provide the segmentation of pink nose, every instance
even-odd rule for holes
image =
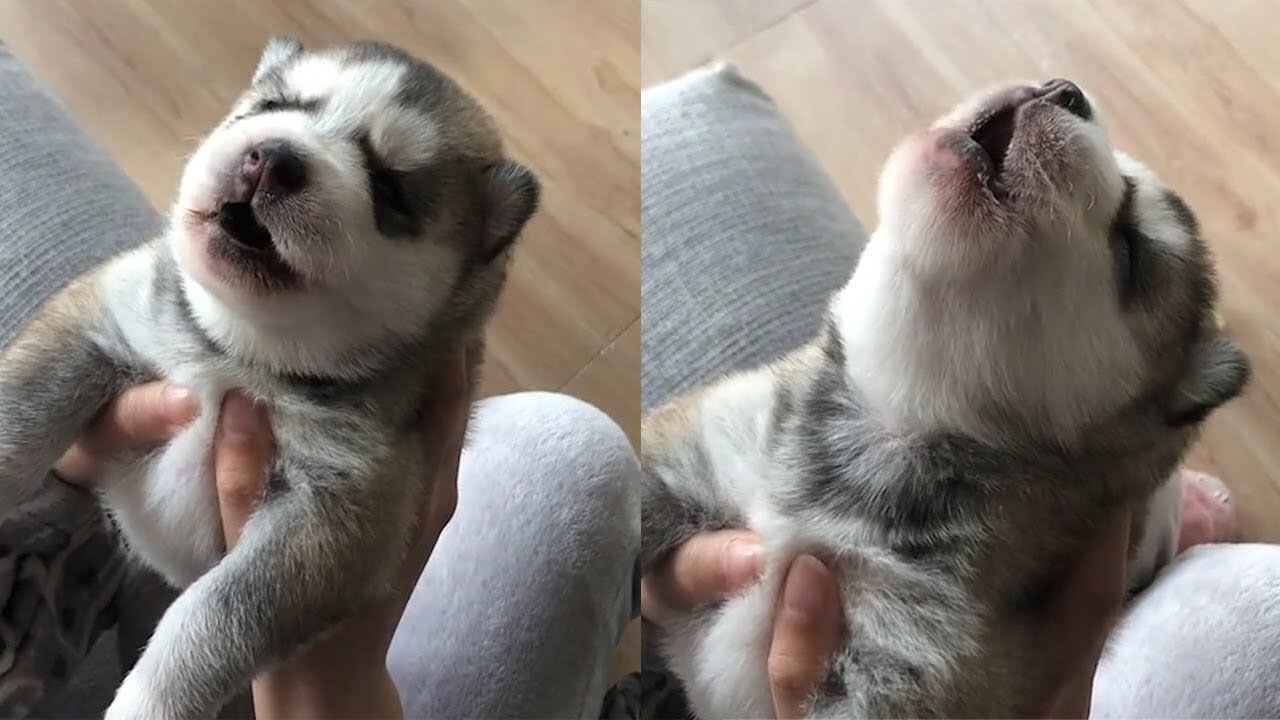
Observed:
[[[236,200],[249,201],[261,190],[280,196],[296,193],[306,185],[306,165],[299,153],[287,143],[280,141],[267,141],[250,148],[242,158],[235,185]]]
[[[237,180],[237,200],[246,201],[252,198],[260,185],[265,168],[261,151],[256,147],[249,150],[242,159],[240,171]]]

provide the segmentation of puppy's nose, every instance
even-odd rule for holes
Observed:
[[[239,182],[242,187],[244,200],[250,199],[260,190],[281,196],[296,193],[305,186],[307,178],[306,164],[300,153],[288,142],[277,140],[271,140],[256,145],[248,150],[242,159]]]
[[[1067,79],[1054,79],[1045,84],[1042,88],[1042,97],[1063,108],[1080,118],[1086,120],[1092,119],[1093,112],[1089,102],[1079,87]]]

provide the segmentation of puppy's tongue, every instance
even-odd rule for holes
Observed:
[[[997,174],[1001,170],[1016,127],[1016,105],[1001,110],[992,115],[975,128],[971,136],[984,150],[990,156]]]

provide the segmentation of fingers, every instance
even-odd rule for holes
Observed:
[[[65,480],[82,484],[90,482],[104,464],[117,455],[133,450],[149,448],[167,440],[192,421],[199,412],[199,405],[193,393],[183,388],[163,382],[154,382],[127,389],[106,406],[87,431],[63,456],[54,466],[54,471]]]
[[[436,380],[433,396],[434,404],[423,427],[426,452],[424,466],[426,475],[422,480],[429,493],[418,516],[418,533],[401,569],[400,583],[406,591],[402,599],[407,602],[409,592],[415,585],[442,531],[452,518],[457,502],[457,477],[461,453],[465,438],[469,407],[469,384],[465,354],[457,353],[447,361]]]
[[[831,656],[839,650],[843,642],[843,618],[837,585],[833,575],[818,559],[808,555],[797,558],[788,572],[779,606],[774,619],[774,628],[768,663],[768,670],[777,719],[784,720],[804,717],[808,711],[806,704],[821,681]]]
[[[702,605],[721,601],[756,581],[760,571],[761,548],[754,534],[744,531],[726,530],[696,535],[677,549],[657,567],[641,580],[642,616],[659,626]]]
[[[1072,675],[1068,675],[1047,704],[1045,710],[1033,717],[1052,718],[1056,720],[1087,720],[1090,715],[1093,677],[1094,673],[1092,668],[1083,668]]]
[[[1117,513],[1100,529],[1068,572],[1062,589],[1050,607],[1045,645],[1060,665],[1057,675],[1062,680],[1051,691],[1042,711],[1036,716],[1062,718],[1086,718],[1090,709],[1093,678],[1113,622],[1122,608],[1127,594],[1127,563],[1132,513],[1126,510]]]
[[[464,440],[467,415],[469,408],[468,397],[469,385],[465,357],[462,353],[458,353],[443,366],[435,387],[435,404],[427,419],[424,431],[428,437],[429,465],[433,466],[455,462]]]
[[[465,356],[459,352],[444,366],[436,387],[436,406],[428,417],[426,427],[428,456],[426,466],[432,475],[427,479],[431,484],[430,500],[424,522],[424,529],[428,555],[436,539],[452,517],[457,502],[457,477],[461,453],[465,439],[469,408],[469,385]]]
[[[1123,606],[1128,589],[1129,529],[1133,516],[1127,509],[1113,515],[1093,538],[1071,570],[1062,605],[1069,615],[1086,620],[1109,618]]]
[[[229,550],[235,545],[266,484],[274,451],[274,441],[265,409],[253,403],[248,397],[234,390],[224,400],[214,447],[214,470],[226,546]]]
[[[1117,513],[1108,520],[1089,543],[1068,574],[1065,585],[1055,604],[1054,611],[1067,639],[1074,638],[1082,651],[1103,643],[1110,628],[1110,622],[1123,606],[1127,591],[1127,562],[1131,513],[1126,510]]]

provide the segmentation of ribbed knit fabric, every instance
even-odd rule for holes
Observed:
[[[0,290],[0,346],[8,343],[20,323],[50,292],[117,251],[145,241],[161,227],[160,217],[99,146],[88,137],[4,47],[0,45]]]
[[[729,371],[756,366],[808,341],[816,334],[827,300],[849,277],[863,243],[863,230],[810,150],[803,145],[766,94],[730,66],[703,69],[642,94],[642,405],[646,411],[666,397]]]
[[[72,278],[116,252],[146,239],[160,228],[160,219],[136,188],[1,44],[0,49],[0,346],[7,345],[41,302]],[[57,688],[58,700],[35,711],[40,717],[81,716],[99,711],[114,686],[93,687],[93,673],[80,674],[69,688],[62,683],[76,675],[91,644],[115,618],[114,598],[125,569],[94,502],[87,494],[50,480],[41,493],[0,517],[0,717],[21,717]],[[114,665],[114,644],[107,639],[94,654],[102,665]]]

